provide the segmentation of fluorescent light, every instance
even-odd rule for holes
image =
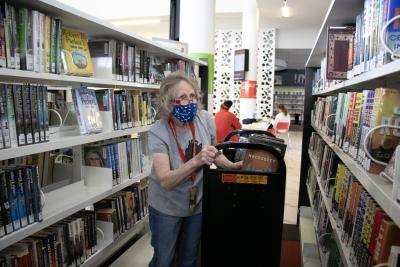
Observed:
[[[134,20],[134,19],[132,20],[115,21],[111,21],[112,24],[116,26],[137,25],[156,24],[158,24],[161,22],[160,19],[142,19]]]
[[[286,0],[284,0],[284,5],[281,9],[281,13],[282,17],[289,17],[290,15],[290,11],[288,5],[287,7],[287,3]]]

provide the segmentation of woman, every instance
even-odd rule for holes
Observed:
[[[286,108],[283,104],[279,104],[277,107],[279,112],[271,122],[268,131],[276,135],[277,131],[276,130],[277,124],[280,122],[287,122],[290,126],[291,119],[287,109]]]
[[[160,118],[151,129],[149,133],[149,148],[153,158],[153,165],[149,180],[149,219],[152,236],[151,244],[154,248],[154,254],[149,267],[169,267],[175,255],[178,266],[195,266],[199,243],[201,238],[202,184],[202,165],[210,165],[215,162],[219,167],[234,168],[240,167],[241,163],[233,163],[228,160],[211,144],[215,143],[216,129],[212,118],[206,111],[201,110],[199,89],[197,83],[180,74],[171,74],[162,82],[159,95],[159,107],[158,114]]]

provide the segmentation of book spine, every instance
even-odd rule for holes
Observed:
[[[52,73],[56,73],[56,69],[57,51],[57,33],[56,35],[57,27],[56,21],[52,16],[50,19],[50,38],[49,36],[50,42],[50,72]]]
[[[16,126],[17,138],[18,145],[23,145],[27,144],[27,142],[25,136],[25,120],[24,116],[25,116],[23,100],[22,90],[22,86],[20,85],[13,85],[13,89],[14,109],[16,122]]]
[[[33,12],[28,10],[27,15],[27,28],[26,35],[27,33],[26,40],[26,69],[29,71],[33,71],[34,69],[34,52],[33,48],[34,48],[33,36],[34,34],[32,22],[32,16]]]
[[[40,72],[40,21],[40,13],[37,11],[33,10],[31,13],[32,34],[33,44],[33,70],[36,72]]]
[[[23,70],[27,70],[27,47],[28,17],[28,10],[25,8],[19,8],[17,12],[18,16],[18,21],[17,19],[18,25],[18,40],[19,44],[20,60],[20,69]]]
[[[49,115],[47,106],[48,98],[47,91],[47,87],[45,86],[41,86],[42,98],[41,97],[42,101],[43,117],[44,124],[45,140],[46,142],[49,141],[50,141],[49,120]]]
[[[31,108],[31,103],[29,91],[29,85],[23,85],[22,92],[22,98],[24,114],[24,122],[25,128],[26,142],[27,144],[31,144],[34,142],[33,133],[32,119]]]
[[[11,6],[10,5],[11,21],[11,30],[13,42],[14,55],[15,63],[15,69],[21,69],[20,66],[20,44],[18,38],[17,21],[17,17],[15,9],[15,7]]]
[[[11,138],[10,123],[8,115],[8,111],[7,102],[8,102],[7,98],[7,94],[5,88],[6,84],[5,86],[4,83],[0,89],[0,93],[1,117],[2,129],[1,127],[3,137],[4,145],[5,149],[11,147]]]
[[[0,3],[0,67],[2,68],[6,68],[7,66],[6,43],[5,36],[5,17],[3,9],[3,7]]]
[[[22,174],[22,176],[23,188],[25,200],[25,204],[27,219],[28,224],[33,224],[31,223],[35,222],[34,217],[34,209],[33,205],[34,199],[32,195],[31,181],[31,177],[30,170],[28,167],[21,170]]]
[[[9,199],[9,194],[7,186],[6,175],[4,171],[0,173],[0,198],[1,212],[2,220],[4,228],[3,232],[6,234],[10,234],[13,230],[13,226],[11,212],[11,205]]]
[[[11,215],[11,219],[13,227],[14,232],[15,231],[21,228],[20,217],[19,219],[18,202],[16,185],[16,181],[13,173],[11,169],[6,172],[6,176],[7,190],[9,195],[8,196],[10,207]]]
[[[27,217],[25,197],[23,181],[22,168],[18,168],[14,170],[14,178],[16,182],[16,190],[17,194],[18,208],[19,216],[21,224],[21,227],[25,227],[28,223],[28,219]]]
[[[41,73],[45,73],[47,69],[46,66],[46,56],[45,45],[46,27],[45,16],[43,13],[39,13],[39,26],[40,30],[39,39],[40,46],[39,51],[39,65],[40,71]]]
[[[45,63],[45,72],[48,73],[52,73],[51,68],[51,20],[50,16],[44,15],[44,48],[45,60],[44,65]]]
[[[15,64],[14,51],[12,47],[11,25],[11,21],[9,11],[9,6],[6,2],[4,5],[4,36],[5,42],[6,60],[7,68],[11,68],[11,69],[15,68]]]
[[[43,98],[42,100],[43,95],[42,91],[41,86],[31,86],[31,90],[34,90],[37,97],[34,105],[33,106],[33,107],[35,110],[37,118],[37,122],[39,131],[39,142],[45,142],[46,139],[45,134],[45,126],[43,108],[42,104],[43,102]]]
[[[40,120],[37,108],[39,104],[38,102],[39,102],[37,91],[37,87],[34,85],[30,85],[29,88],[25,89],[29,89],[30,107],[29,105],[31,116],[31,120],[33,139],[34,143],[39,143],[40,141],[40,127],[39,120]]]
[[[33,200],[34,216],[34,218],[35,222],[39,222],[43,220],[42,211],[42,206],[40,190],[39,179],[38,167],[36,166],[32,166],[31,168],[30,166],[30,170],[31,180],[30,178],[31,186],[31,192]]]

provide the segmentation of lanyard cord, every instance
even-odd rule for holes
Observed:
[[[179,154],[183,162],[185,163],[188,161],[178,141],[177,136],[176,127],[172,119],[169,119],[168,122],[170,128],[172,132],[174,138],[176,142]],[[195,128],[193,122],[190,122],[189,125],[192,135],[193,139],[192,154],[192,158],[194,157],[196,152],[195,149],[195,139],[196,141]],[[192,183],[194,183],[196,176],[196,172],[192,172],[194,173],[191,173],[191,177]]]

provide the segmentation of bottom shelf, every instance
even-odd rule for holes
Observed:
[[[303,263],[303,266],[308,266],[312,267],[316,266],[321,266],[321,262],[319,256],[317,241],[314,226],[314,224],[311,207],[300,206],[300,214],[299,225],[300,231],[301,251]]]
[[[139,221],[130,229],[121,235],[116,239],[112,242],[106,245],[100,243],[97,252],[88,258],[84,263],[80,265],[81,267],[86,266],[100,266],[103,262],[109,258],[117,251],[133,238],[133,237],[141,232],[145,228],[148,223],[148,214],[144,218]]]

